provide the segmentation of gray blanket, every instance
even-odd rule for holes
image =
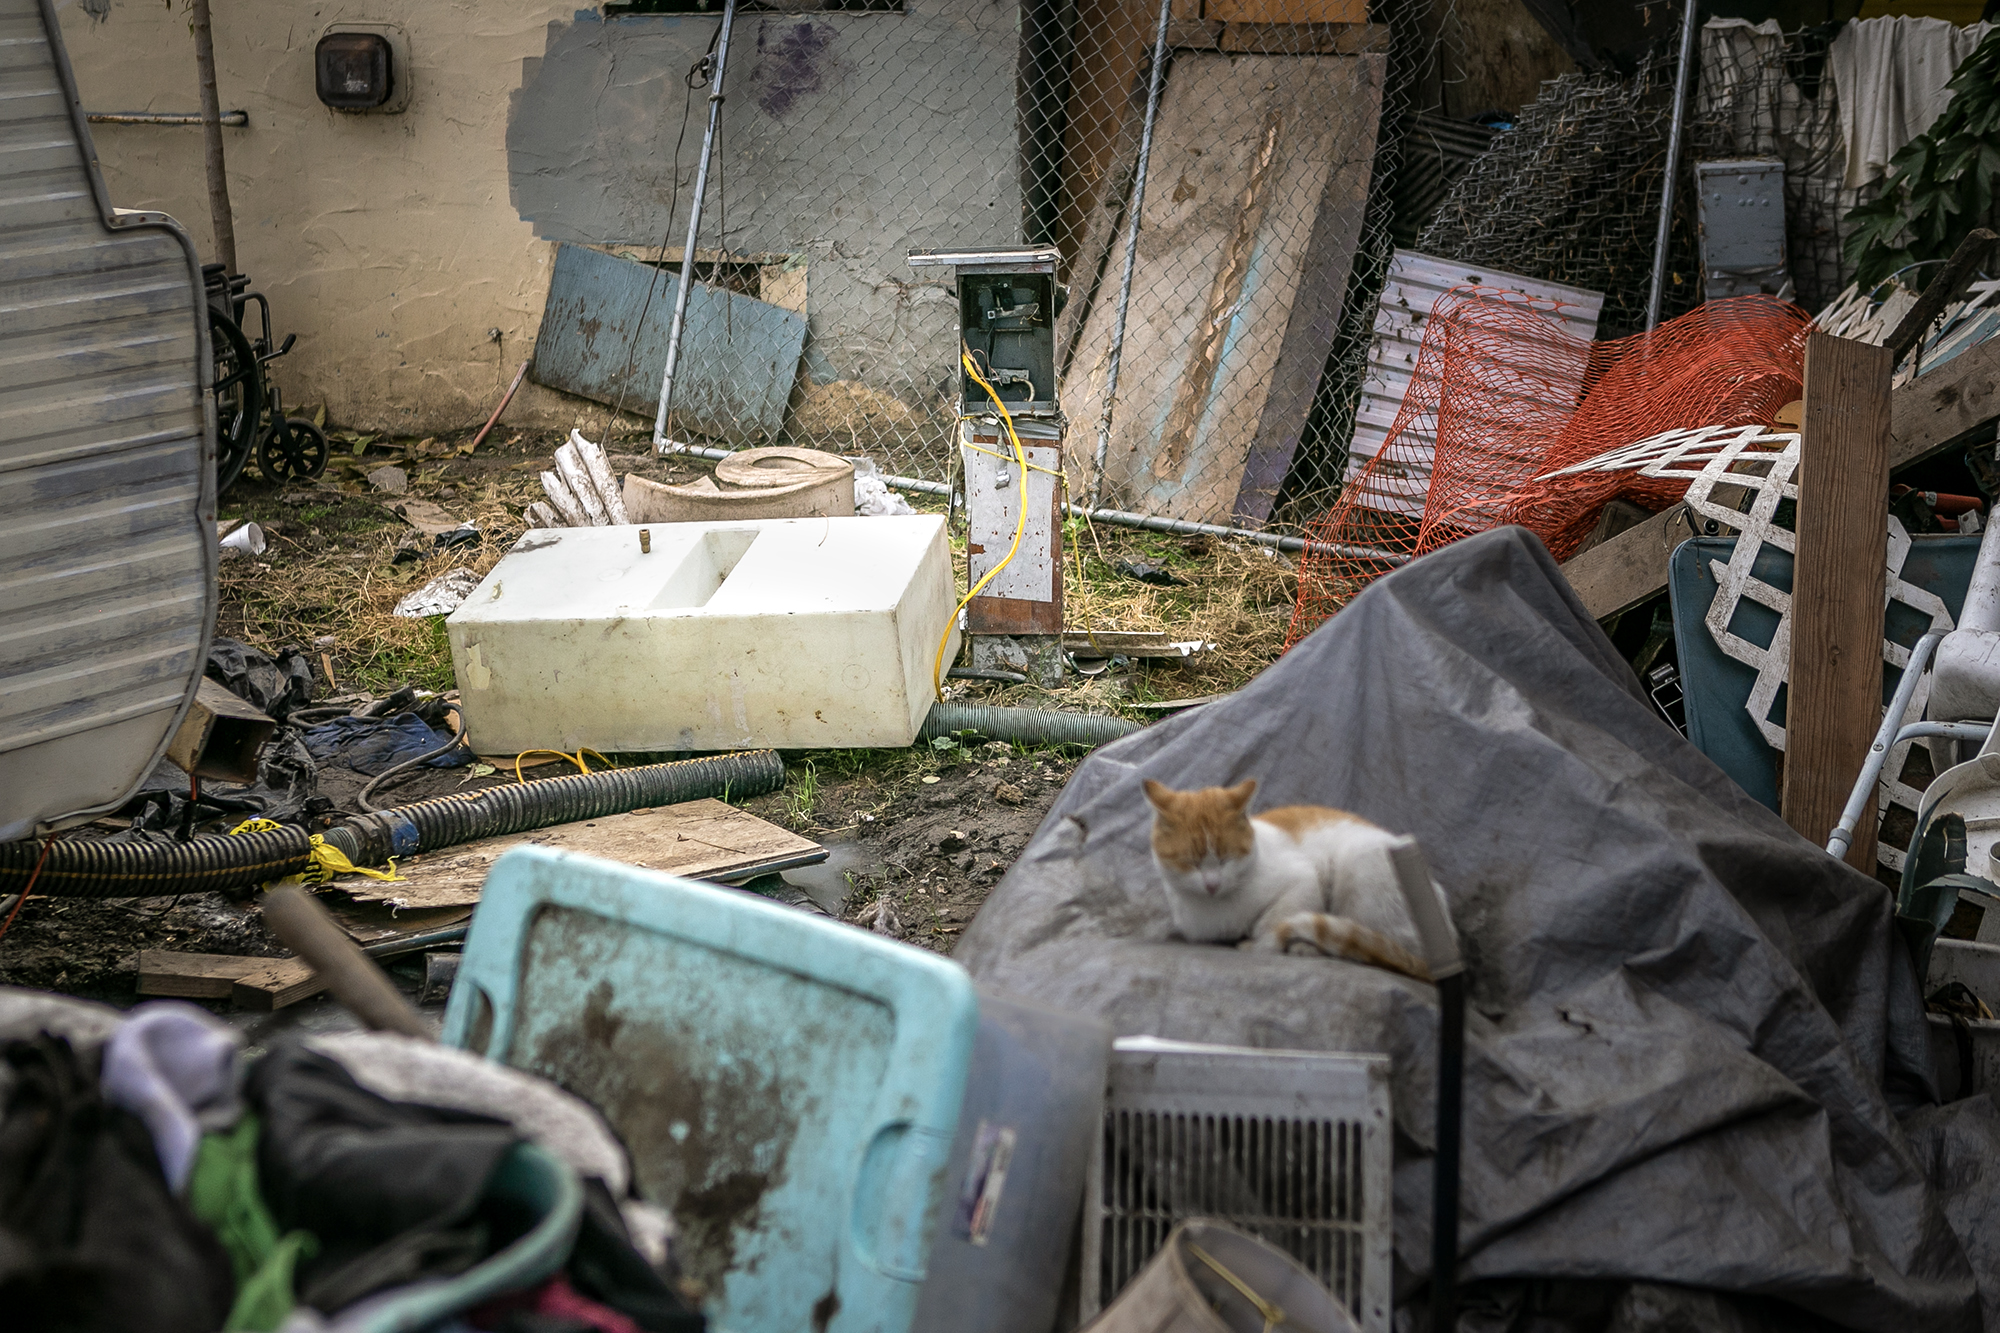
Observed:
[[[1185,788],[1259,778],[1256,806],[1333,804],[1418,837],[1451,902],[1469,961],[1461,1274],[1492,1317],[1478,1325],[1527,1327],[1522,1278],[1613,1294],[1616,1327],[1978,1329],[1994,1275],[2000,1212],[1979,1171],[2000,1158],[2000,1119],[1984,1096],[1938,1108],[1917,981],[1893,929],[1890,893],[1799,838],[1664,723],[1534,536],[1513,527],[1466,540],[1385,578],[1237,695],[1149,728],[1091,756],[968,932],[957,955],[983,983],[1106,1018],[1117,1032],[1266,1047],[1388,1053],[1393,1059],[1396,1124],[1395,1232],[1400,1295],[1418,1299],[1428,1264],[1436,1005],[1430,986],[1346,961],[1252,954],[1175,940],[1150,856],[1142,776]]]

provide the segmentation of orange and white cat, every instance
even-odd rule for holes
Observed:
[[[1153,855],[1164,881],[1174,923],[1182,937],[1196,942],[1241,942],[1240,948],[1279,952],[1312,951],[1380,966],[1421,979],[1429,978],[1389,851],[1395,835],[1352,813],[1320,806],[1289,806],[1247,815],[1258,782],[1251,778],[1233,787],[1180,792],[1148,779],[1143,787],[1156,812],[1152,834]],[[1450,920],[1442,890],[1432,885]]]

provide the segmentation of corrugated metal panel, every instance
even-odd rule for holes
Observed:
[[[41,0],[0,0],[0,516],[0,840],[26,837],[38,822],[119,804],[156,763],[199,682],[216,601],[207,349],[199,264],[187,235],[164,214],[112,212],[98,171],[52,8]]]
[[[635,261],[570,244],[559,246],[531,372],[537,383],[651,416],[659,400],[677,276]],[[803,315],[699,280],[691,289],[673,402],[673,429],[736,441],[774,437],[780,432],[807,333]]]
[[[1351,483],[1383,446],[1401,408],[1417,361],[1425,325],[1438,300],[1453,288],[1475,283],[1504,300],[1510,294],[1559,304],[1563,330],[1586,342],[1594,340],[1603,294],[1482,268],[1399,249],[1393,257],[1379,304],[1369,362],[1350,447],[1347,475]],[[1363,501],[1371,509],[1420,516],[1428,488],[1435,438],[1411,431],[1398,447],[1395,473],[1385,478],[1380,468]]]

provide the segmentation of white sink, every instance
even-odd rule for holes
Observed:
[[[453,661],[473,745],[484,754],[507,754],[538,748],[634,751],[901,746],[911,744],[932,701],[932,664],[956,598],[943,517],[816,518],[539,530],[528,532],[447,621]]]

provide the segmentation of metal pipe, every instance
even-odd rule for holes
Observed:
[[[1897,742],[1902,719],[1910,706],[1921,677],[1943,635],[1925,634],[1913,647],[1881,724],[1839,820],[1826,845],[1826,851],[1837,859],[1844,859],[1869,799],[1874,793],[1889,752]]]
[[[1668,140],[1660,218],[1656,238],[1656,250],[1648,299],[1646,328],[1650,332],[1660,320],[1684,114],[1693,59],[1698,7],[1695,0],[1686,0]]]
[[[86,122],[97,124],[156,125],[166,126],[191,126],[205,124],[202,113],[132,112],[92,112],[85,115]],[[248,127],[247,110],[234,110],[218,114],[218,123],[223,126]]]
[[[239,272],[233,226],[233,213],[227,187],[224,145],[220,133],[221,115],[213,46],[209,0],[192,0],[190,28],[194,41],[201,112],[200,122],[204,128],[205,166],[216,260],[222,264],[225,278]]]
[[[653,440],[657,453],[671,452],[666,434],[667,422],[693,276],[697,238],[723,98],[722,89],[737,0],[725,0],[709,97],[709,112],[697,171],[686,240],[683,251],[672,316]]]
[[[1107,377],[1094,452],[1090,504],[1094,510],[1102,499],[1103,478],[1122,362],[1122,345],[1126,327],[1154,125],[1160,97],[1166,59],[1171,0],[1160,0],[1147,103],[1129,210],[1129,223],[1122,265],[1122,274],[1110,345]]]
[[[511,401],[521,384],[531,364],[531,360],[523,360],[510,386],[493,413],[474,439],[470,448],[476,450],[479,444],[483,442]]]

